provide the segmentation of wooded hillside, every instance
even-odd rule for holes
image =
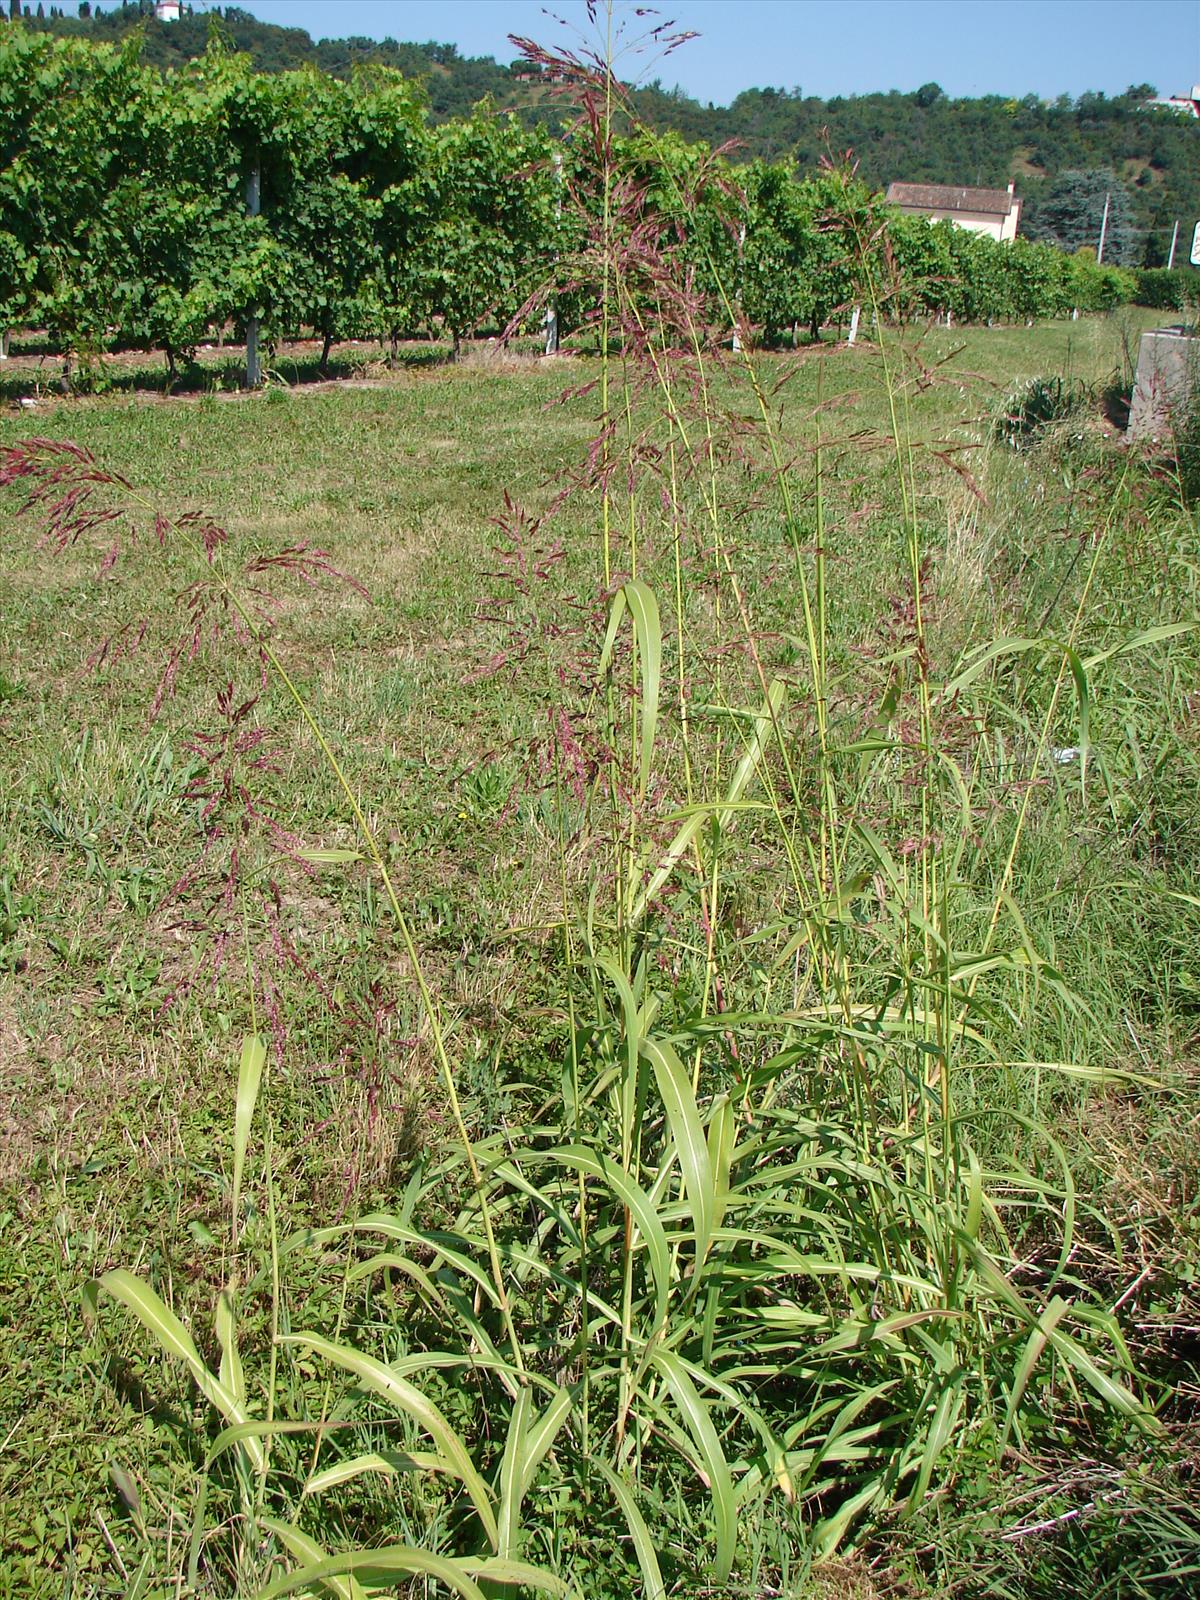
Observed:
[[[932,82],[912,93],[880,92],[827,99],[780,86],[746,89],[728,107],[706,105],[658,82],[634,92],[636,112],[645,124],[717,146],[734,141],[733,159],[793,159],[802,170],[813,169],[827,149],[854,152],[863,178],[874,188],[898,180],[1001,186],[1013,179],[1024,202],[1022,232],[1073,248],[1092,240],[1089,209],[1071,204],[1086,173],[1093,189],[1113,189],[1116,208],[1128,218],[1115,251],[1111,240],[1107,256],[1123,264],[1160,265],[1166,256],[1175,219],[1186,234],[1200,215],[1200,121],[1167,111],[1144,109],[1153,87],[1135,84],[1117,98],[1094,92],[1045,102],[1036,96],[953,98]],[[213,27],[222,30],[234,48],[249,55],[256,70],[273,73],[311,64],[340,77],[359,65],[380,62],[422,81],[434,122],[465,115],[485,95],[530,123],[560,121],[564,106],[525,63],[462,57],[454,45],[351,38],[314,41],[305,30],[272,25],[233,5],[165,24],[155,21],[150,0],[110,8],[81,6],[87,16],[28,17],[24,26],[111,43],[141,29],[143,60],[158,67],[176,66],[203,53]],[[1058,230],[1064,210],[1083,212],[1079,236]]]

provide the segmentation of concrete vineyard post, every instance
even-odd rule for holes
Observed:
[[[738,280],[736,288],[739,312],[742,288],[742,266],[746,236],[746,225],[744,221],[740,226],[738,240]],[[732,335],[731,348],[734,353],[740,353],[743,349],[739,327],[735,324]]]
[[[555,291],[549,297],[544,321],[545,331],[545,355],[549,356],[557,353],[559,349],[558,297]],[[553,158],[557,190],[556,201],[556,213],[561,220],[562,212],[562,154],[556,151]]]
[[[246,387],[252,390],[261,384],[261,367],[258,350],[258,317],[250,311],[246,320]],[[260,168],[256,161],[247,179],[246,202],[248,215],[254,217],[260,214],[261,188]]]

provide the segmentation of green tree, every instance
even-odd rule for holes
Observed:
[[[1032,207],[1023,227],[1028,237],[1057,245],[1061,249],[1071,253],[1084,246],[1098,247],[1107,196],[1108,222],[1105,231],[1105,261],[1117,265],[1131,265],[1138,256],[1138,234],[1128,192],[1112,171],[1101,169],[1079,170],[1073,169],[1064,172],[1052,183],[1044,196]]]
[[[111,199],[126,174],[146,170],[154,158],[140,106],[146,77],[133,46],[95,50],[82,43],[57,40],[46,34],[11,29],[0,41],[0,195],[6,231],[16,242],[7,253],[19,276],[8,292],[26,300],[26,315],[46,324],[65,353],[93,359],[105,350],[122,324],[121,242]]]
[[[360,178],[368,204],[372,237],[370,298],[377,332],[391,341],[393,356],[401,333],[413,327],[422,313],[422,279],[420,263],[438,214],[438,195],[431,140],[425,123],[423,101],[414,87],[393,69],[365,68],[355,79],[354,115],[356,120]]]
[[[878,279],[882,265],[877,256],[878,236],[874,199],[868,186],[847,167],[825,170],[800,182],[800,204],[807,213],[812,250],[805,267],[811,287],[810,336],[816,341],[823,325],[863,298],[868,274]]]
[[[887,309],[898,321],[905,322],[919,315],[957,310],[961,316],[961,295],[953,244],[953,224],[915,215],[897,213],[888,219],[886,239],[888,270],[884,276]]]
[[[260,225],[245,215],[240,160],[222,95],[219,63],[205,61],[186,73],[167,77],[147,72],[140,105],[148,149],[157,158],[123,177],[109,201],[120,243],[124,297],[123,330],[127,338],[164,351],[172,375],[180,358],[189,359],[210,328],[240,315],[257,282],[253,264],[265,252]]]
[[[805,267],[815,251],[816,241],[809,208],[805,205],[799,186],[784,166],[758,162],[748,170],[745,185],[747,216],[741,263],[739,297],[743,311],[750,322],[761,327],[767,345],[777,344],[783,332],[796,323],[811,321],[814,305],[813,286]]]
[[[428,315],[441,317],[458,350],[464,335],[475,330],[488,314],[505,323],[550,271],[555,251],[556,196],[546,136],[523,129],[514,117],[498,117],[492,107],[483,105],[466,121],[447,124],[435,132],[431,163],[437,215],[425,237],[415,287]]]

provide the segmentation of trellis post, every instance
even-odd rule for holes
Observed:
[[[258,349],[258,316],[251,311],[246,317],[246,387],[251,390],[261,385],[261,366]],[[261,179],[260,166],[256,160],[247,178],[246,201],[248,216],[255,217],[260,214],[261,198]]]

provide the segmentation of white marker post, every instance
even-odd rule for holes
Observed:
[[[1098,264],[1102,264],[1108,224],[1111,194],[1106,193],[1104,209],[1096,259]]]
[[[1179,230],[1179,221],[1177,218],[1174,223],[1172,237],[1167,266],[1168,272],[1174,268],[1174,264]]]

